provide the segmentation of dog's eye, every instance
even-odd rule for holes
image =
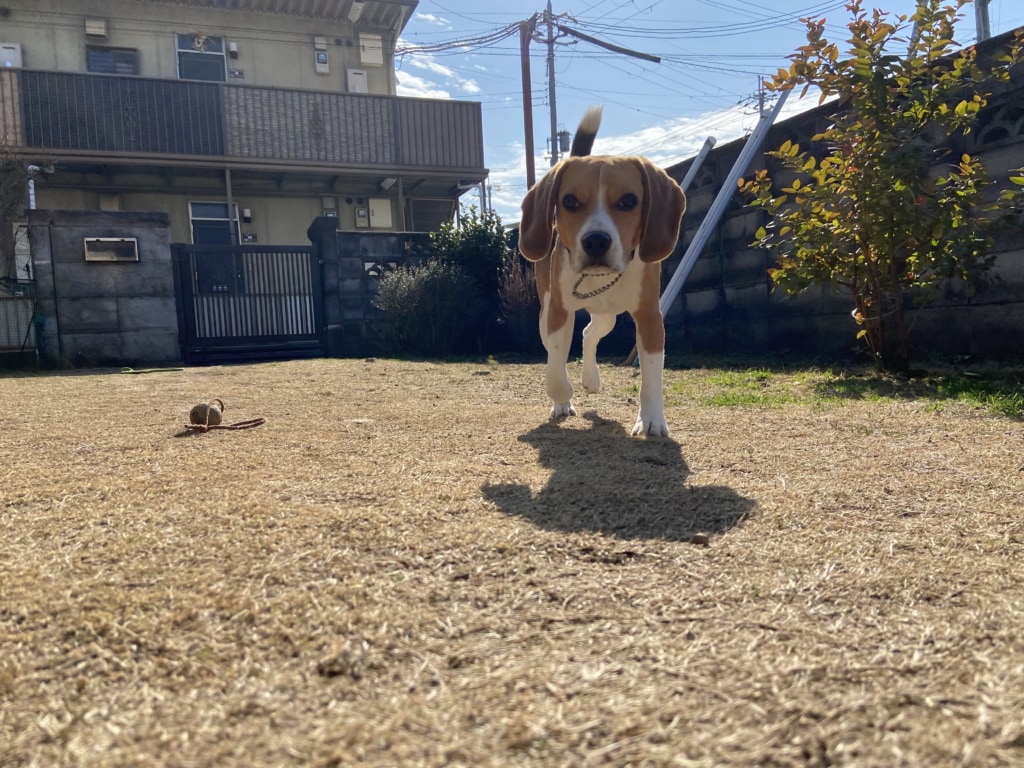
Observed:
[[[580,202],[576,196],[571,194],[568,194],[563,197],[562,202],[563,207],[567,210],[572,211],[578,210],[581,206]]]
[[[638,199],[636,195],[631,193],[624,194],[617,202],[616,207],[622,211],[631,211],[638,205]]]

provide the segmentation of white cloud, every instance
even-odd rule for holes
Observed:
[[[451,99],[451,93],[435,83],[407,72],[401,72],[396,75],[397,86],[396,91],[398,96],[418,98]]]
[[[403,57],[400,64],[403,68],[396,73],[399,84],[398,95],[448,99],[453,98],[452,93],[456,92],[465,96],[476,96],[483,90],[473,78],[461,76],[449,67],[439,62],[430,54],[410,53]],[[410,73],[408,69],[414,69],[424,74],[422,76]]]
[[[595,154],[622,155],[643,154],[663,167],[677,164],[697,154],[708,136],[713,136],[719,146],[749,134],[756,125],[759,116],[748,108],[736,107],[728,110],[708,113],[695,118],[683,118],[667,121],[632,132],[598,136],[594,149]],[[519,221],[521,200],[526,191],[525,154],[524,147],[519,143],[500,152],[489,149],[486,161],[491,170],[490,182],[492,186],[493,207],[505,224]],[[779,122],[818,105],[817,96],[810,95],[801,100],[792,95],[783,107],[777,120]],[[540,179],[549,167],[548,160],[538,155],[535,159],[536,178]],[[542,150],[547,145],[542,138],[536,137],[536,146]]]
[[[413,19],[416,21],[422,22],[428,25],[442,27],[450,29],[451,25],[448,20],[430,13],[415,13]]]
[[[693,118],[682,118],[671,120],[623,135],[599,136],[595,144],[594,153],[607,154],[643,154],[661,165],[676,164],[696,154],[708,136],[714,137],[718,146],[749,134],[756,126],[760,117],[752,107],[740,105],[721,111],[707,113]],[[801,99],[791,95],[782,108],[775,122],[781,122],[795,115],[817,106],[819,102],[814,94]]]
[[[411,55],[408,59],[408,64],[413,67],[447,77],[453,77],[454,73],[450,68],[437,62],[428,56],[422,55]]]

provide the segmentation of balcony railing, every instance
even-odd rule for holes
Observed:
[[[330,166],[379,166],[450,170],[481,170],[483,165],[481,106],[477,103],[296,90],[191,81],[23,70],[0,70],[0,132],[16,145],[72,155],[76,152],[224,157],[247,161],[309,162]]]

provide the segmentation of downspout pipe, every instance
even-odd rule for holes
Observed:
[[[685,281],[736,191],[738,182],[749,166],[755,153],[760,149],[769,129],[774,122],[787,98],[789,90],[782,91],[771,112],[764,114],[747,141],[729,174],[668,283],[659,302],[659,306],[663,314],[672,306]]]
[[[56,269],[55,264],[56,260],[53,248],[52,232],[54,223],[52,217],[47,224],[49,252],[51,268],[52,292],[52,296],[54,303],[54,316],[56,328],[56,333],[58,345],[58,360],[63,363],[64,357],[64,352],[61,328]]]
[[[716,141],[714,137],[709,136],[705,141],[701,149],[688,170],[680,184],[680,188],[684,191],[688,190],[711,150],[715,147]]]

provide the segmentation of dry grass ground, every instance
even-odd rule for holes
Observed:
[[[774,396],[728,404],[729,376],[704,367],[668,371],[670,441],[632,438],[634,370],[604,366],[605,392],[579,398],[580,417],[548,425],[540,365],[318,360],[131,375],[111,371],[0,377],[0,766],[694,765],[1007,766],[1024,764],[1024,432],[1020,422],[969,405],[926,397],[829,397],[811,373],[729,374]],[[226,401],[226,422],[265,416],[267,425],[248,431],[189,434],[182,428],[192,404],[215,396]]]

